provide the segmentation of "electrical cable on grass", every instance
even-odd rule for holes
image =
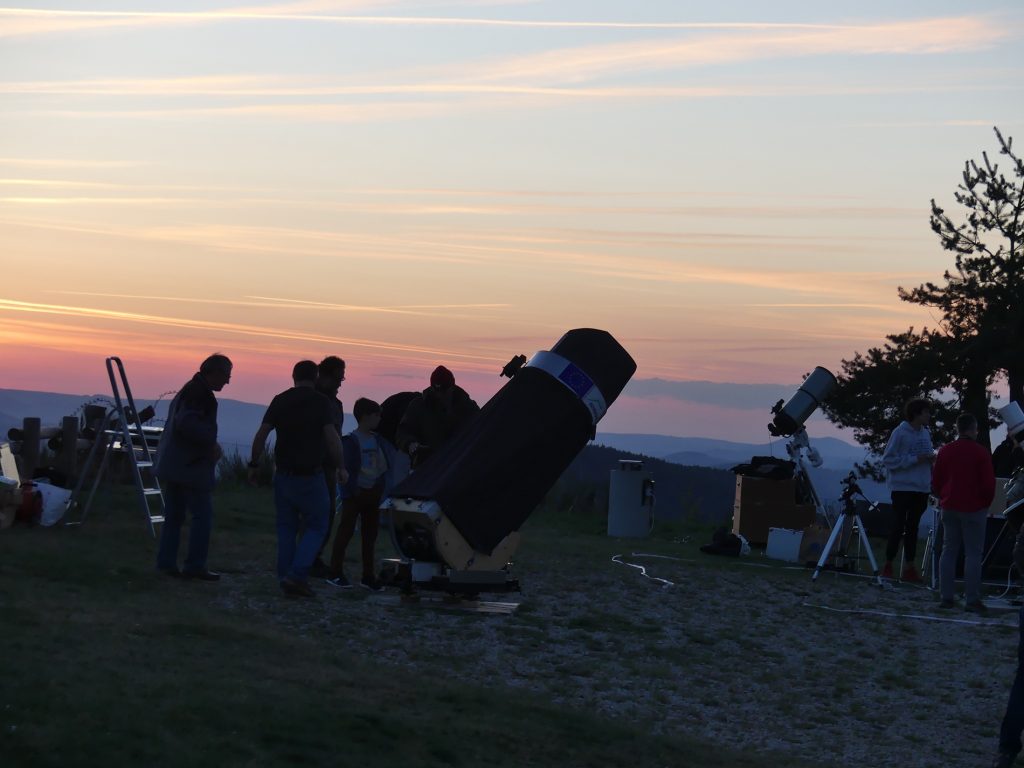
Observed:
[[[822,605],[813,604],[806,601],[800,604],[805,607],[818,609],[836,613],[879,616],[889,618],[903,618],[916,619],[935,622],[974,626],[1001,627],[1017,629],[1015,625],[999,621],[981,621],[966,619],[958,619],[918,614],[901,613],[881,611],[869,609],[840,609]]]
[[[695,559],[682,558],[671,556],[657,554],[637,552],[630,553],[630,557],[643,557],[657,559],[662,559],[671,560],[679,562],[696,563]]]
[[[612,562],[627,566],[636,569],[640,571],[642,576],[650,580],[661,583],[663,589],[674,586],[674,583],[668,580],[649,575],[644,566],[622,560],[623,554],[612,556]]]

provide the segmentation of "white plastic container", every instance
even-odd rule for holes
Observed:
[[[609,504],[607,530],[609,537],[643,538],[648,536],[653,525],[654,504],[653,481],[649,472],[644,472],[642,461],[620,460],[618,469],[611,471],[609,491]]]
[[[766,552],[767,557],[788,562],[796,563],[800,561],[799,557],[804,531],[779,528],[769,528]]]

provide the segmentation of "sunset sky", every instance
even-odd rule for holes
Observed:
[[[0,7],[0,387],[88,394],[105,391],[104,356],[120,355],[142,397],[178,388],[208,353],[221,350],[235,361],[235,376],[223,396],[260,403],[287,386],[294,361],[337,353],[349,362],[343,400],[424,387],[431,368],[443,362],[481,404],[502,385],[496,374],[511,356],[548,348],[571,327],[598,327],[613,333],[640,365],[634,381],[600,426],[605,430],[765,440],[769,407],[817,364],[838,371],[840,360],[881,341],[885,333],[934,322],[926,312],[899,303],[895,287],[939,278],[951,262],[927,224],[931,197],[950,207],[964,160],[997,151],[993,125],[1024,144],[1024,6],[1017,2],[604,2],[315,0],[275,4],[55,0]]]

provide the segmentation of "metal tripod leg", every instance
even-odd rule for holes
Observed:
[[[938,563],[935,554],[938,532],[936,508],[931,508],[932,519],[922,559],[922,572],[927,572],[929,589],[935,591],[938,580]]]
[[[105,434],[111,421],[114,411],[108,411],[101,422],[87,457],[81,469],[78,480],[69,501],[69,509],[78,504],[89,471],[95,464],[98,455],[101,451],[103,456],[98,466],[95,470],[95,475],[86,504],[82,506],[78,521],[67,521],[65,525],[79,525],[84,521],[92,502],[93,497],[109,461],[109,449],[110,443]]]
[[[868,558],[872,568],[872,574],[878,587],[882,585],[880,574],[867,534],[859,514],[854,513],[854,521],[859,533],[862,544],[867,553]]]
[[[816,580],[821,570],[825,565],[831,553],[836,541],[842,533],[849,515],[844,510],[839,516],[812,575],[812,581]],[[878,567],[865,529],[859,514],[852,514],[854,524],[859,532],[860,540],[867,553],[875,582],[878,586],[882,585]]]
[[[818,561],[815,569],[812,575],[812,581],[816,580],[830,555],[837,539],[841,535],[847,515],[844,510],[839,516],[834,526],[827,542]]]

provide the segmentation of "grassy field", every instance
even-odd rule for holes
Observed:
[[[365,596],[321,589],[313,602],[281,598],[272,573],[274,542],[270,492],[226,487],[215,498],[216,519],[211,566],[226,573],[219,584],[187,583],[158,576],[153,570],[154,546],[129,499],[108,490],[81,527],[6,530],[0,539],[0,766],[264,766],[289,765],[451,766],[768,766],[809,764],[782,753],[736,749],[678,729],[660,733],[630,718],[610,718],[581,702],[575,707],[503,682],[499,673],[473,681],[445,673],[446,658],[433,658],[434,674],[390,661],[397,654],[415,658],[418,646],[416,626],[436,620],[429,608],[397,608],[404,630],[381,639],[390,657],[352,641],[353,606]],[[608,556],[600,521],[540,513],[528,523],[529,558],[556,557],[570,539],[580,558]],[[553,640],[527,598],[515,618],[466,615],[452,617],[445,630],[493,635],[499,665],[505,629],[541,648]],[[607,615],[571,620],[571,632],[597,637],[620,624],[632,631],[658,631],[608,610]],[[679,553],[677,528],[650,542],[654,550]],[[586,653],[575,659],[580,668],[589,666]]]

